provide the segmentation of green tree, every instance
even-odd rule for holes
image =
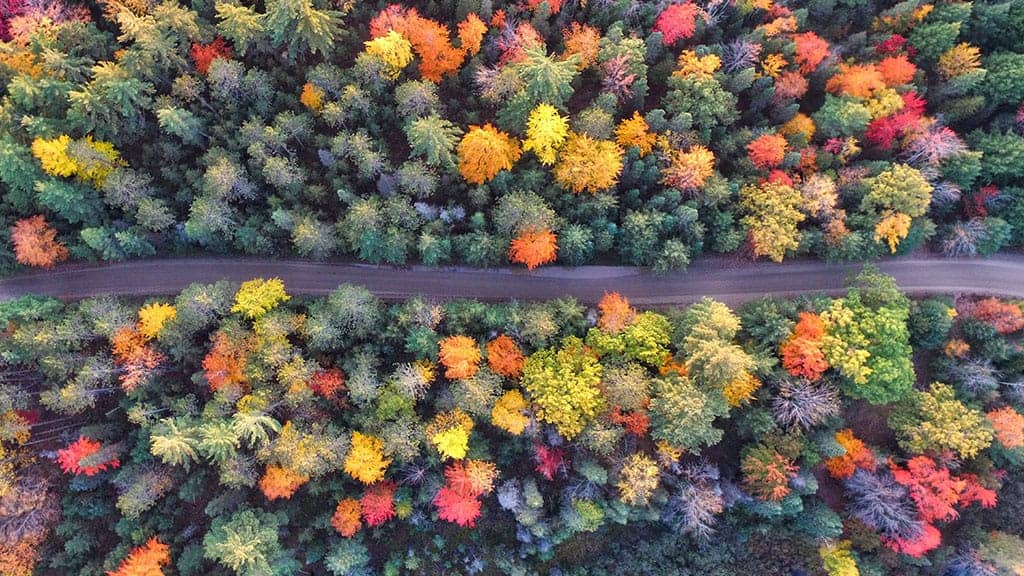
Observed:
[[[434,113],[427,116],[413,118],[405,125],[405,132],[409,142],[412,156],[423,156],[429,164],[443,167],[449,170],[455,170],[457,163],[453,151],[462,134],[462,130],[449,121]]]
[[[686,376],[673,375],[653,380],[650,408],[651,434],[654,439],[664,440],[674,447],[683,450],[698,450],[704,446],[712,446],[721,440],[723,432],[713,426],[714,419],[728,414],[728,404],[720,391],[700,389]]]
[[[294,573],[302,567],[287,551],[283,550],[278,540],[278,529],[281,523],[276,515],[246,508],[234,513],[229,517],[219,516],[214,518],[210,529],[203,539],[204,557],[219,562],[241,576],[283,576]]]
[[[534,103],[547,103],[563,110],[573,91],[572,82],[579,73],[578,66],[580,59],[579,55],[573,55],[567,58],[557,58],[547,55],[543,47],[526,48],[524,58],[511,66],[523,83],[526,95]]]
[[[928,451],[941,452],[947,450],[955,452],[960,458],[970,459],[989,446],[993,438],[993,429],[982,411],[969,407],[957,399],[954,389],[945,383],[933,382],[926,391],[916,391],[892,413],[889,419],[890,426],[897,432],[900,445],[909,452],[918,453]]]
[[[333,48],[336,37],[340,34],[342,13],[338,11],[317,9],[312,0],[267,0],[266,5],[265,25],[271,41],[277,46],[288,45],[289,55],[293,58],[305,50],[319,53],[326,56]]]

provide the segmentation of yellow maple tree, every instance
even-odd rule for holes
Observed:
[[[523,151],[533,151],[542,164],[547,165],[554,164],[559,149],[566,139],[568,134],[568,119],[562,116],[553,105],[542,103],[533,109],[528,119],[526,134],[526,138],[523,143]]]
[[[148,340],[155,338],[160,332],[166,322],[176,317],[176,308],[172,305],[164,303],[152,303],[145,306],[139,310],[139,332]]]
[[[502,170],[510,170],[522,154],[516,139],[486,123],[484,126],[471,126],[458,145],[459,169],[460,173],[467,182],[478,185],[487,182]]]
[[[351,446],[343,464],[344,471],[357,480],[365,484],[372,484],[382,479],[392,460],[384,457],[382,440],[376,437],[358,432],[353,432]]]

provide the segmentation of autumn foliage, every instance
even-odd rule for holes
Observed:
[[[445,377],[451,379],[468,378],[476,374],[481,357],[479,348],[475,340],[467,336],[450,336],[440,341],[440,361],[446,368]]]
[[[146,342],[146,337],[140,330],[130,326],[126,326],[119,329],[111,338],[111,349],[116,365],[122,369],[119,379],[124,390],[130,392],[147,380],[148,376],[165,360],[165,356],[159,352],[150,344]]]
[[[667,7],[660,13],[655,22],[654,31],[661,33],[664,45],[670,46],[681,40],[686,40],[694,35],[696,28],[696,18],[700,10],[697,6],[688,1],[680,4],[673,4]]]
[[[383,481],[368,487],[359,501],[362,517],[369,527],[380,526],[395,516],[394,501],[394,494],[397,487],[393,481]]]
[[[213,345],[203,360],[202,364],[205,376],[210,386],[211,390],[216,391],[222,388],[243,386],[247,384],[245,373],[247,362],[247,351],[242,343],[234,342],[230,337],[223,333],[218,333],[213,340]]]
[[[63,244],[56,240],[56,231],[47,224],[44,216],[37,215],[17,221],[11,229],[11,239],[14,246],[15,255],[18,262],[25,265],[46,268],[51,268],[57,263],[66,259],[69,253]]]
[[[566,142],[554,170],[555,179],[563,187],[577,194],[585,191],[595,194],[616,185],[623,168],[623,150],[615,142],[604,140],[596,140],[585,134],[572,133]]]
[[[116,455],[108,450],[104,450],[100,442],[84,436],[80,436],[77,440],[64,448],[57,451],[57,461],[63,472],[70,474],[83,474],[87,476],[92,476],[104,470],[115,469],[120,466],[120,462]]]
[[[617,334],[633,322],[636,316],[636,312],[630,305],[628,299],[615,292],[610,293],[605,293],[597,305],[600,312],[598,320],[598,325],[601,329],[610,334]]]
[[[741,468],[744,475],[744,486],[755,496],[762,500],[771,501],[777,501],[781,500],[790,493],[789,483],[796,475],[799,468],[783,455],[763,445],[757,445],[748,452],[742,459]]]
[[[511,170],[513,164],[519,159],[521,152],[518,142],[512,137],[488,124],[481,126],[471,126],[458,145],[459,170],[464,179],[471,184],[482,184],[493,178],[500,170]]]
[[[859,98],[870,98],[873,92],[887,87],[884,78],[874,64],[857,64],[849,65],[844,63],[839,65],[839,71],[826,82],[826,89],[831,92],[842,95],[847,95]]]
[[[492,371],[505,377],[514,379],[520,377],[525,358],[520,348],[512,338],[503,334],[486,343],[486,352],[488,364]]]
[[[273,500],[281,498],[288,499],[304,484],[309,480],[309,478],[286,468],[278,466],[268,466],[264,474],[259,483],[260,489],[268,500]]]
[[[154,536],[143,545],[132,549],[128,556],[122,561],[116,570],[107,572],[107,576],[163,576],[162,566],[168,565],[171,561],[168,545],[161,542]]]
[[[762,169],[775,167],[780,165],[784,159],[787,148],[787,144],[786,140],[783,136],[776,134],[765,134],[752,141],[747,145],[748,157],[755,166]]]
[[[549,230],[534,231],[528,230],[512,239],[509,252],[509,257],[512,262],[526,265],[528,269],[532,270],[538,266],[552,262],[557,258],[557,236]]]
[[[218,37],[208,44],[193,43],[191,47],[190,54],[197,71],[205,75],[208,71],[214,59],[220,58],[221,59],[230,60],[233,56],[233,51],[223,38]]]
[[[341,535],[347,538],[351,538],[361,529],[362,525],[360,518],[361,514],[361,505],[360,501],[353,498],[346,498],[339,501],[333,514],[331,520],[332,527]]]
[[[975,302],[969,303],[961,307],[961,312],[970,317],[975,318],[991,326],[1001,334],[1011,334],[1024,328],[1024,314],[1022,314],[1020,306],[1014,303],[1004,302],[996,298],[986,298]]]
[[[874,471],[876,466],[875,457],[873,453],[864,442],[854,436],[853,431],[848,428],[835,433],[835,441],[846,451],[843,455],[830,458],[825,461],[825,466],[833,478],[844,479],[851,477],[857,469]]]
[[[346,389],[345,384],[345,375],[338,367],[326,370],[319,370],[314,373],[310,381],[309,386],[312,391],[326,399],[344,402],[343,395]]]
[[[803,74],[809,74],[815,71],[822,61],[828,56],[829,48],[829,43],[812,31],[792,35],[792,37],[795,47],[795,62],[800,65],[800,72]]]
[[[780,352],[783,367],[792,375],[806,378],[813,381],[818,380],[829,366],[821,347],[825,331],[824,324],[819,316],[811,312],[802,312],[792,334],[780,347]]]
[[[996,439],[1007,449],[1012,449],[1024,447],[1024,416],[1019,413],[1011,407],[1007,406],[1001,408],[989,411],[986,415],[994,430]]]
[[[679,150],[674,151],[670,163],[662,172],[662,182],[682,191],[690,191],[695,190],[703,186],[708,178],[714,174],[715,153],[700,144],[691,146],[688,151]]]
[[[390,30],[396,31],[410,42],[419,60],[419,70],[422,77],[433,82],[440,82],[443,76],[454,73],[461,65],[467,51],[480,43],[478,38],[482,36],[479,24],[471,22],[465,30],[465,42],[461,50],[451,44],[449,27],[431,19],[422,17],[415,8],[406,8],[393,3],[375,17],[370,24],[371,38],[386,36]],[[460,40],[463,33],[460,28]]]

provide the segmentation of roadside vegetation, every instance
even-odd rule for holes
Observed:
[[[777,261],[800,255],[857,262],[927,247],[951,256],[985,255],[1024,243],[1024,80],[1024,8],[1015,0],[869,2],[854,0],[566,1],[447,0],[401,4],[339,0],[194,1],[118,0],[7,0],[0,13],[0,271],[77,260],[108,260],[203,252],[323,259],[337,257],[397,265],[464,263],[472,266],[619,263],[668,270],[684,268],[702,253],[732,253]]]
[[[685,309],[641,310],[620,294],[607,294],[593,309],[570,299],[531,303],[484,304],[473,300],[382,302],[360,287],[344,285],[322,299],[291,297],[279,279],[191,286],[176,297],[133,301],[102,297],[70,303],[30,296],[0,304],[5,331],[0,341],[0,573],[101,575],[430,574],[719,574],[938,575],[1017,574],[1023,566],[1024,358],[1018,343],[1024,323],[1019,302],[973,297],[908,300],[886,276],[868,269],[855,278],[846,296],[755,301],[734,310],[709,298]]]

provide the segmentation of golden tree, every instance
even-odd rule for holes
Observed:
[[[518,142],[512,137],[488,124],[481,126],[471,126],[459,144],[457,149],[459,160],[459,170],[464,179],[471,184],[482,184],[490,180],[502,170],[510,170],[521,154]]]
[[[603,140],[596,140],[585,134],[571,133],[564,146],[559,161],[554,170],[555,179],[562,186],[577,194],[584,191],[595,193],[615,186],[623,168],[623,150],[614,142]]]
[[[533,151],[542,164],[547,165],[554,164],[559,149],[566,139],[568,134],[568,119],[560,115],[555,107],[546,103],[542,103],[535,107],[529,116],[526,133],[526,138],[523,143],[523,151]]]

